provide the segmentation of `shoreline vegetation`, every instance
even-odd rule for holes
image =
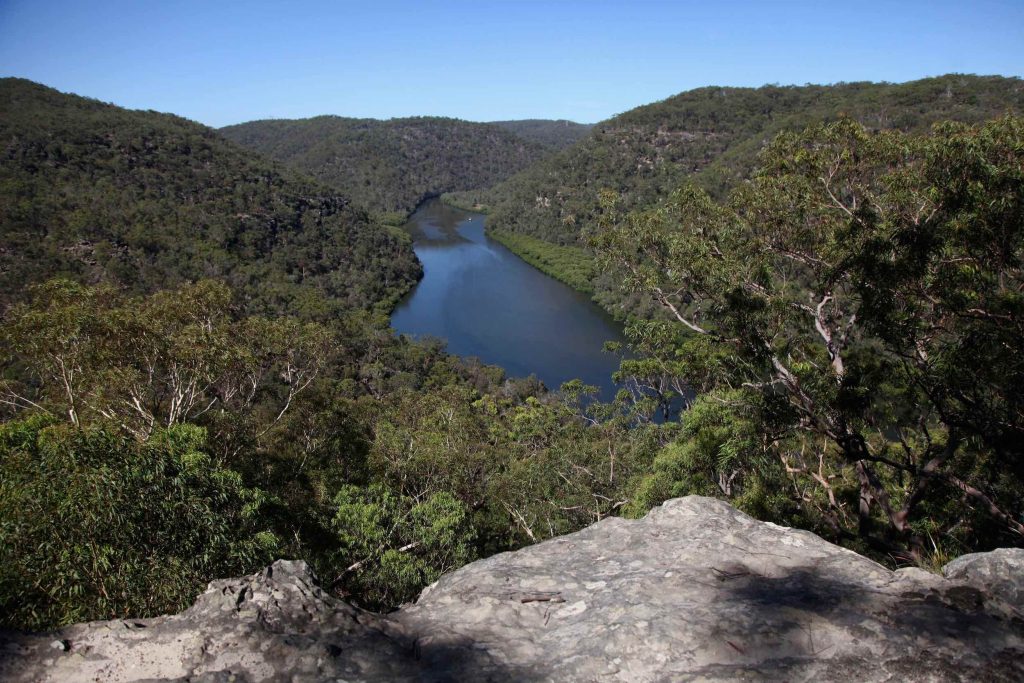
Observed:
[[[593,282],[597,275],[596,259],[583,248],[569,245],[558,245],[528,235],[493,229],[485,227],[486,234],[510,250],[518,257],[533,267],[578,291],[590,295],[595,293]],[[444,203],[457,209],[487,216],[488,207],[482,204],[460,201],[457,195],[451,192],[426,197],[420,202],[437,197]],[[614,315],[614,311],[603,306],[604,311]]]
[[[601,277],[596,257],[581,246],[559,245],[525,234],[485,226],[486,235],[503,245],[528,264],[577,291],[585,294],[606,313],[626,326],[629,322],[658,316],[657,311],[652,311],[652,304],[637,297],[622,298],[612,295],[606,278]],[[460,198],[466,193],[445,193],[440,196],[441,201],[455,208],[489,216],[489,206],[474,202],[466,202]]]
[[[525,262],[544,273],[585,294],[593,295],[595,291],[592,283],[597,273],[596,259],[580,247],[557,245],[526,235],[487,228],[486,232],[488,236],[502,244]]]
[[[460,198],[463,193],[459,192],[447,192],[440,195],[441,201],[448,205],[458,209],[487,215],[491,209],[488,205],[474,201],[467,201]]]
[[[569,245],[559,245],[524,234],[485,227],[486,234],[503,245],[524,261],[541,271],[578,291],[592,296],[596,293],[593,283],[597,275],[596,259],[583,248]],[[489,206],[476,202],[462,201],[457,193],[444,193],[440,197],[443,202],[455,208],[485,215],[489,213]],[[602,309],[615,316],[615,311],[603,305]]]

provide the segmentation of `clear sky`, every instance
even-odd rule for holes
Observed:
[[[129,107],[172,112],[215,126],[261,118],[330,114],[383,118],[412,115],[442,115],[474,120],[563,117],[589,123],[697,86],[826,83],[861,80],[903,81],[951,72],[1024,76],[1024,0],[904,1],[644,1],[453,1],[281,2],[201,0],[111,1],[0,0],[0,75],[24,77],[61,89]]]

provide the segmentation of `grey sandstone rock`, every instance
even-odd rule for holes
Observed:
[[[945,578],[914,569],[892,571],[808,533],[756,521],[715,499],[691,497],[670,501],[638,522],[609,518],[580,532],[477,562],[446,576],[423,592],[416,604],[385,616],[362,611],[321,592],[304,563],[279,561],[258,575],[214,582],[192,607],[179,615],[132,621],[115,621],[76,625],[48,635],[0,635],[0,679],[14,681],[98,681],[171,680],[222,683],[229,681],[505,681],[683,681],[687,680],[888,681],[1024,681],[1024,622],[1018,608],[1024,582],[1024,549],[1005,550],[963,557],[944,568]],[[68,644],[66,652],[49,646],[55,640]]]
[[[976,589],[983,594],[991,609],[1001,611],[1020,620],[1024,620],[1024,574],[1024,549],[1016,548],[1003,548],[987,553],[979,553],[964,555],[943,567],[943,575],[948,579],[961,582]]]

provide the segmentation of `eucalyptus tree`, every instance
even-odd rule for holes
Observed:
[[[1024,120],[1009,116],[981,125],[938,124],[926,135],[872,132],[848,119],[777,137],[761,154],[759,171],[721,203],[689,185],[653,210],[615,217],[612,195],[605,195],[606,221],[592,240],[605,265],[620,269],[626,289],[649,294],[669,313],[667,322],[647,323],[646,341],[685,372],[700,407],[684,418],[688,457],[677,474],[712,463],[710,476],[731,483],[720,491],[736,497],[753,488],[787,488],[807,522],[882,552],[917,556],[946,544],[950,551],[1024,539],[1024,184]],[[649,494],[673,489],[648,480]],[[718,436],[702,440],[709,428]]]
[[[238,318],[232,313],[232,293],[224,284],[209,280],[140,298],[124,298],[118,290],[108,287],[89,287],[65,280],[54,280],[31,288],[31,302],[12,307],[5,317],[0,333],[8,353],[6,378],[0,379],[0,402],[12,408],[59,413],[75,426],[94,419],[110,422],[143,441],[157,428],[196,421],[214,410],[233,413],[266,412],[256,436],[261,436],[279,421],[324,368],[335,342],[327,327],[286,318]]]

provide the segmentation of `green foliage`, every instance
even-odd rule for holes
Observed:
[[[395,339],[380,316],[338,310],[384,304],[410,281],[401,259],[411,252],[407,235],[369,225],[365,216],[327,198],[314,183],[288,176],[187,122],[159,115],[132,113],[9,80],[13,111],[4,124],[18,151],[3,163],[7,186],[32,190],[3,217],[11,239],[29,241],[27,230],[47,226],[39,247],[52,257],[25,281],[64,271],[73,276],[25,289],[4,315],[4,401],[11,410],[35,412],[40,436],[5,451],[4,476],[4,544],[9,572],[2,579],[10,626],[34,628],[69,620],[138,615],[178,609],[211,577],[249,571],[271,553],[304,557],[366,604],[391,608],[440,575],[474,557],[576,529],[622,509],[630,482],[645,471],[673,428],[628,428],[641,419],[622,406],[584,405],[587,388],[570,383],[561,398],[542,394],[535,382],[506,380],[500,370],[450,358],[439,344]],[[576,249],[544,250],[555,267],[585,268],[586,258]],[[63,472],[48,479],[24,462],[44,450],[60,460],[36,458],[35,464]],[[45,584],[24,586],[31,564],[46,564]],[[61,527],[60,545],[37,547],[47,525]],[[180,511],[189,526],[176,529],[170,510]],[[45,413],[64,417],[70,426],[55,425]],[[4,427],[24,431],[21,416]],[[60,504],[75,501],[74,520]]]
[[[723,204],[691,185],[654,210],[633,213],[609,225],[593,240],[606,266],[620,267],[625,288],[648,293],[670,313],[678,335],[665,334],[662,324],[636,328],[653,356],[674,361],[705,394],[685,419],[687,441],[664,455],[641,491],[647,502],[688,489],[706,490],[710,465],[720,480],[734,468],[733,492],[718,484],[723,494],[773,515],[784,513],[778,502],[767,499],[787,481],[801,510],[802,525],[825,530],[856,547],[920,561],[939,536],[957,548],[983,548],[1020,541],[1024,506],[1021,445],[1024,441],[1024,298],[1024,120],[1009,116],[981,125],[940,124],[927,136],[871,131],[848,119],[779,137],[761,154],[761,168]],[[753,433],[765,440],[752,451]]]
[[[590,403],[587,409],[580,409],[579,400],[588,390],[576,381],[561,387],[566,399],[560,403],[531,399],[507,412],[505,429],[501,433],[502,467],[491,474],[488,500],[500,506],[515,523],[515,531],[522,540],[536,541],[573,531],[617,512],[628,503],[632,480],[647,471],[656,453],[675,432],[674,425],[636,424],[629,413],[619,406]]]
[[[672,426],[629,428],[645,419],[625,405],[587,403],[593,390],[575,381],[563,387],[561,397],[545,394],[535,380],[506,380],[501,370],[448,356],[438,342],[415,343],[394,336],[380,316],[354,312],[329,327],[288,318],[241,317],[231,309],[232,292],[212,280],[137,298],[107,287],[89,287],[58,279],[32,288],[27,302],[9,309],[1,332],[8,357],[3,398],[11,408],[62,417],[81,434],[100,434],[129,453],[141,452],[200,427],[211,437],[202,447],[212,472],[228,466],[239,485],[268,492],[252,523],[278,537],[277,553],[309,559],[323,577],[332,577],[356,599],[381,608],[397,606],[443,572],[469,559],[571,531],[620,510],[631,480],[647,470],[655,453],[673,434]],[[122,615],[136,608],[75,601],[72,595],[64,606],[93,617]],[[171,499],[157,492],[136,502],[144,515]],[[138,594],[164,594],[138,574]],[[201,572],[175,574],[178,581],[193,581]],[[209,523],[233,523],[229,514],[216,518]],[[87,544],[85,529],[69,531]],[[40,524],[53,514],[40,510]],[[191,454],[201,446],[185,444]]]
[[[336,496],[334,526],[339,539],[338,565],[347,566],[338,581],[365,604],[375,607],[391,607],[413,599],[424,586],[436,580],[441,574],[459,567],[474,559],[474,531],[466,508],[458,499],[446,492],[435,493],[420,501],[391,491],[378,483],[367,488],[350,486],[343,487]]]
[[[182,610],[212,578],[250,572],[273,557],[278,547],[278,538],[259,523],[265,495],[242,484],[240,476],[215,464],[203,451],[206,433],[195,426],[181,425],[159,432],[143,444],[103,427],[77,429],[37,416],[0,425],[0,621],[5,627],[39,629],[92,619],[149,616]]]
[[[747,391],[727,390],[700,395],[682,416],[683,428],[677,439],[659,452],[649,471],[635,481],[631,499],[623,514],[639,517],[655,506],[671,498],[693,494],[725,498],[738,508],[758,518],[786,524],[815,528],[815,519],[801,514],[789,490],[784,467],[771,451],[762,407],[757,396]]]
[[[441,194],[440,200],[447,205],[466,211],[475,212],[485,214],[489,213],[489,207],[484,204],[480,203],[479,197],[481,197],[484,190],[478,190],[476,191],[448,192]]]
[[[582,124],[564,120],[524,119],[526,120],[495,121],[491,123],[508,131],[519,137],[552,150],[562,149],[571,145],[583,138],[592,130],[594,124]]]
[[[321,116],[302,120],[273,120],[255,121],[222,128],[219,132],[227,138],[313,176],[370,210],[391,216],[385,221],[394,224],[394,215],[406,216],[426,197],[451,191],[487,187],[530,165],[544,155],[544,149],[495,125],[434,117],[420,117],[388,120],[352,119],[333,116]]]
[[[233,318],[230,309],[231,292],[221,283],[207,281],[137,299],[125,299],[108,288],[88,288],[66,280],[55,280],[30,288],[31,302],[12,307],[0,332],[0,338],[12,356],[9,374],[22,380],[0,382],[0,401],[10,406],[36,408],[67,416],[72,425],[103,418],[143,440],[158,426],[192,421],[214,409],[247,412],[273,407],[279,421],[297,395],[307,388],[323,368],[335,342],[330,331],[318,323],[303,323],[291,318]]]
[[[528,263],[579,291],[592,292],[592,282],[596,274],[596,266],[593,257],[583,249],[575,246],[560,246],[521,234],[489,230],[488,235],[510,249]]]
[[[376,221],[381,224],[393,228],[401,228],[407,221],[407,214],[400,211],[395,211],[391,212],[381,212],[373,214]],[[402,235],[408,235],[404,231],[400,231]]]
[[[927,136],[866,130],[849,119],[776,138],[752,175],[750,162],[765,136],[846,111],[878,128],[917,129],[936,115],[973,119],[1020,102],[1014,80],[949,77],[902,85],[697,90],[618,117],[493,195],[500,238],[543,268],[632,317],[617,401],[601,405],[578,380],[550,395],[533,380],[507,379],[500,369],[450,357],[440,342],[395,337],[382,311],[416,276],[409,237],[392,225],[425,192],[495,179],[536,152],[490,128],[433,119],[366,124],[335,119],[251,124],[279,151],[333,173],[325,152],[355,149],[357,180],[389,184],[363,194],[383,203],[373,221],[312,182],[283,172],[195,125],[169,116],[126,111],[9,80],[0,125],[12,151],[0,164],[3,285],[45,283],[4,294],[2,402],[10,419],[0,427],[0,608],[7,626],[35,628],[88,618],[135,616],[179,609],[211,578],[249,571],[273,556],[305,557],[337,589],[370,606],[392,608],[464,561],[578,529],[613,514],[639,515],[672,495],[717,495],[764,519],[810,528],[858,549],[920,562],[1018,541],[1024,499],[1021,469],[1024,314],[1021,246],[1024,126],[1012,116],[979,127],[944,123]],[[447,150],[501,149],[482,180],[470,155],[425,160],[391,145],[398,130],[429,156],[432,137],[456,130]],[[418,169],[391,183],[391,169],[363,167],[373,143]],[[576,237],[592,230],[597,266]],[[749,176],[724,203],[721,190]],[[685,175],[695,181],[670,194]]]
[[[848,117],[870,128],[922,132],[936,122],[949,119],[975,123],[1011,111],[1024,111],[1024,90],[1019,79],[949,75],[901,84],[848,83],[831,86],[766,86],[758,89],[710,87],[693,90],[630,111],[595,125],[590,134],[575,144],[540,161],[489,190],[458,193],[452,199],[462,206],[483,205],[489,208],[488,228],[500,233],[524,234],[557,245],[577,245],[601,220],[599,193],[608,188],[618,195],[619,209],[625,213],[659,206],[687,179],[719,199],[749,176],[766,141],[785,131],[799,131],[810,125]],[[593,283],[597,300],[616,316],[646,316],[655,314],[647,299],[621,292],[615,278],[600,275]]]
[[[7,145],[0,167],[0,304],[9,304],[24,284],[64,275],[79,281],[117,283],[136,293],[146,293],[206,278],[221,279],[230,285],[250,312],[264,314],[305,312],[318,319],[337,314],[340,309],[393,304],[422,274],[408,242],[373,224],[365,214],[325,187],[281,168],[229,142],[210,129],[171,115],[132,111],[65,94],[21,79],[0,80],[0,133]]]

